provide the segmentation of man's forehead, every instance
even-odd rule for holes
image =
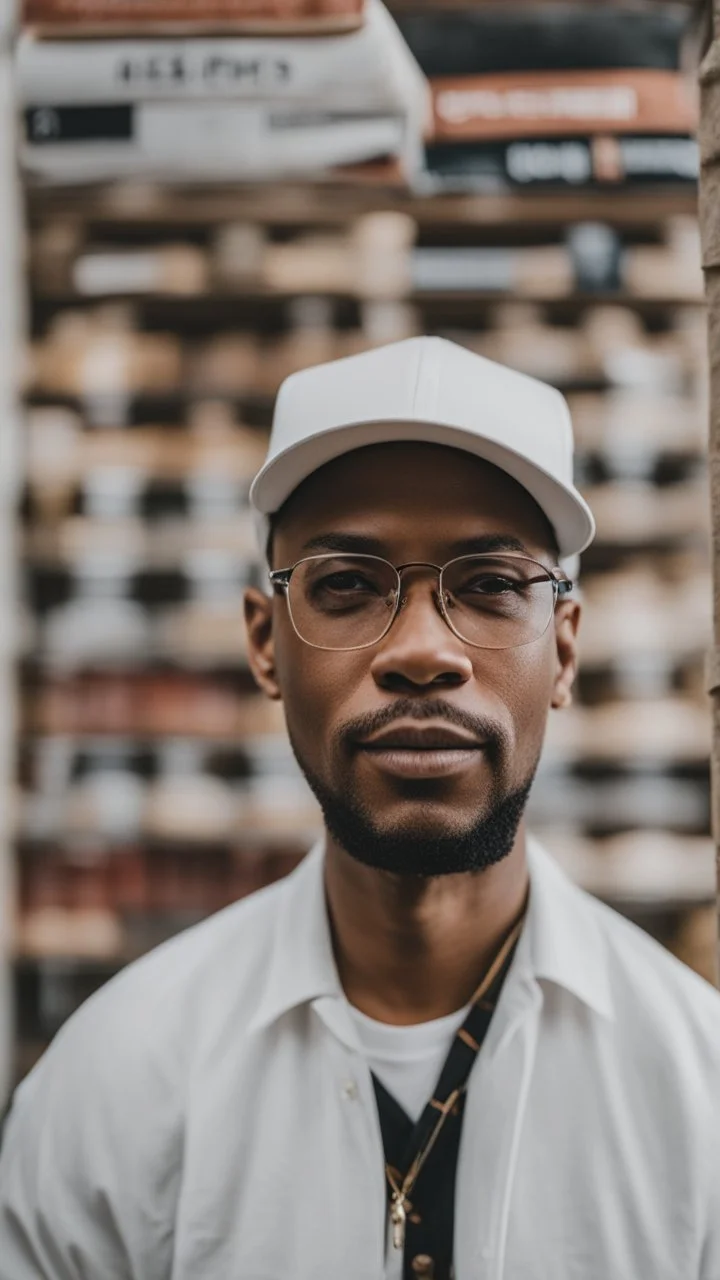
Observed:
[[[445,546],[462,545],[493,534],[507,542],[505,549],[553,545],[555,539],[545,517],[528,491],[499,468],[464,451],[447,446],[415,442],[389,442],[356,449],[316,470],[289,498],[273,524],[308,545],[327,533],[357,533],[379,543],[423,535]]]
[[[401,468],[423,470],[426,466],[441,467],[445,473],[459,472],[469,467],[478,472],[505,474],[493,464],[465,450],[448,445],[422,441],[394,440],[361,446],[331,460],[318,469],[308,480],[326,474],[342,475],[355,473],[359,470],[384,474],[389,469]]]
[[[487,505],[488,499],[503,494],[509,500],[535,505],[534,501],[518,483],[495,465],[457,448],[419,442],[389,442],[356,449],[326,463],[305,479],[290,496],[285,505],[292,513],[323,509],[373,510],[384,504],[411,506],[416,501],[437,510],[449,503],[454,507],[464,499],[469,507]]]

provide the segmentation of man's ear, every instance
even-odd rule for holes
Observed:
[[[281,692],[276,678],[273,633],[272,633],[273,599],[257,588],[248,588],[244,595],[244,613],[248,639],[248,659],[252,674],[258,687],[272,700],[281,700]]]
[[[578,668],[578,649],[577,636],[581,613],[581,606],[578,601],[568,600],[557,605],[555,616],[555,628],[557,656],[551,703],[552,707],[558,709],[570,706],[572,702],[572,688]]]

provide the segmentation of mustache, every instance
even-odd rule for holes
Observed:
[[[470,713],[442,699],[423,700],[397,698],[391,705],[364,714],[346,722],[337,732],[338,744],[346,748],[354,746],[358,740],[386,729],[398,721],[414,721],[420,723],[430,720],[441,720],[467,732],[476,738],[487,741],[487,751],[496,757],[509,749],[506,732],[497,722],[487,717]]]

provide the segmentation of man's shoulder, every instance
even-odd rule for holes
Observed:
[[[288,879],[245,898],[181,933],[124,968],[89,999],[62,1026],[44,1055],[16,1090],[8,1120],[8,1142],[37,1148],[44,1125],[61,1136],[57,1141],[102,1162],[101,1144],[127,1143],[125,1149],[144,1150],[149,1166],[176,1163],[188,1090],[194,1071],[232,1043],[241,1050],[262,992],[282,902],[292,890]]]
[[[231,1022],[239,1036],[250,1023],[259,998],[275,935],[275,924],[282,901],[290,886],[283,880],[247,896],[175,936],[129,964],[87,1000],[62,1027],[41,1063],[64,1060],[66,1067],[81,1058],[94,1060],[97,1076],[103,1075],[104,1066],[116,1077],[119,1070],[168,1083],[185,1072],[195,1054],[202,1051],[203,1041],[219,1026]]]

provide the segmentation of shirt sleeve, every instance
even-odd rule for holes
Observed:
[[[172,1266],[174,1209],[180,1177],[181,1137],[174,1106],[176,1084],[149,1036],[149,1028],[135,1025],[113,998],[101,991],[63,1028],[38,1065],[18,1089],[6,1121],[0,1156],[0,1280],[165,1280],[169,1280]]]

